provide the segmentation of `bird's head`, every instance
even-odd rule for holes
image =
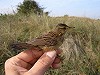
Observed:
[[[68,30],[76,27],[70,27],[65,24],[61,23],[59,23],[56,27],[57,31],[58,31],[63,34]]]
[[[59,29],[63,29],[64,30],[72,28],[76,28],[74,27],[69,27],[68,25],[61,23],[59,23],[56,27]]]

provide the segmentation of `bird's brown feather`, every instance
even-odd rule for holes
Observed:
[[[71,28],[72,27],[70,27],[65,24],[58,24],[58,25],[55,29],[55,30],[48,33],[39,37],[25,43],[13,44],[13,48],[21,49],[24,48],[39,47],[46,50],[46,49],[51,49],[55,47],[58,47],[63,43],[64,39],[64,35],[63,37],[64,33],[65,35],[66,29]],[[68,28],[66,28],[66,27],[67,27]],[[49,48],[47,48],[47,47],[48,47]]]

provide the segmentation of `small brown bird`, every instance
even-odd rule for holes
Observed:
[[[18,43],[12,44],[12,48],[17,49],[27,49],[35,47],[39,47],[41,49],[45,52],[47,51],[54,50],[60,46],[61,46],[64,40],[64,35],[68,29],[69,31],[70,28],[74,28],[75,27],[70,27],[65,24],[60,23],[60,24],[57,25],[54,30],[53,30],[46,34],[32,40],[28,42],[24,43]]]

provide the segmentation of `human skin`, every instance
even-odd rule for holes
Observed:
[[[22,52],[15,56],[14,56],[6,61],[5,64],[5,75],[44,75],[44,74],[48,69],[48,68],[52,66],[52,68],[55,68],[56,69],[60,67],[59,62],[60,64],[60,58],[59,58],[56,56],[62,52],[62,50],[51,51],[43,53],[43,51],[37,48],[33,48],[29,50],[26,50]]]

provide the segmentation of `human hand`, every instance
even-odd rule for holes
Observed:
[[[60,60],[57,56],[58,53],[59,55],[62,51],[61,50],[51,51],[43,53],[42,50],[41,50],[37,48],[33,48],[35,49],[26,50],[13,57],[9,59],[5,62],[5,74],[8,75],[44,75],[44,74],[49,67],[51,66],[56,69],[57,68],[59,68],[60,64],[59,66]]]

